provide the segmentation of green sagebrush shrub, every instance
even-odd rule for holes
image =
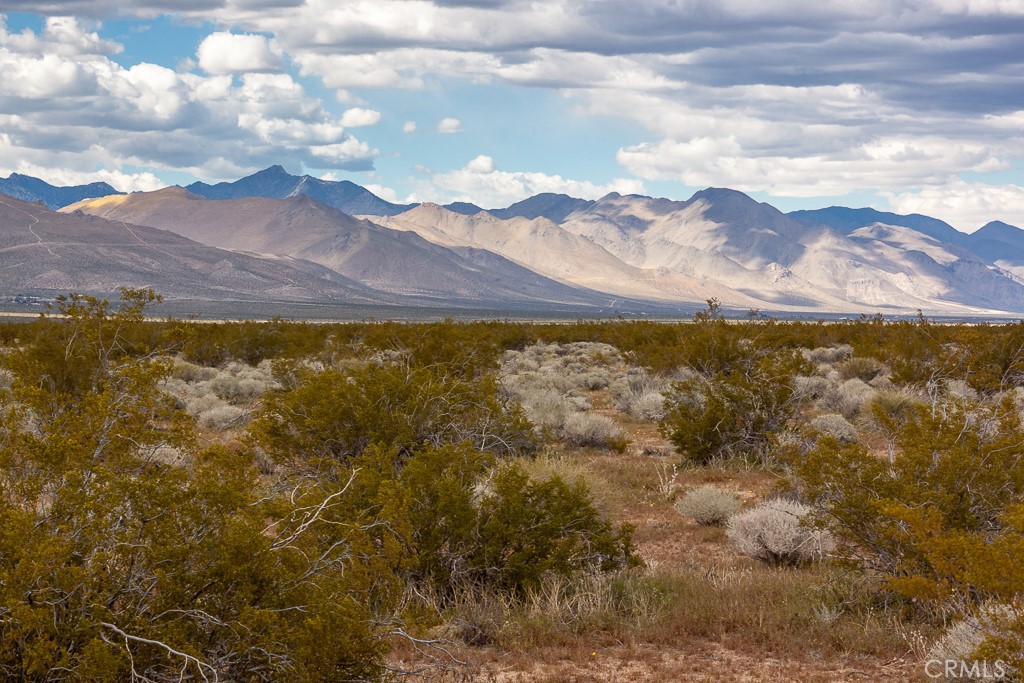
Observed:
[[[888,588],[936,615],[957,611],[969,618],[986,602],[1013,604],[1024,591],[1024,434],[1020,415],[1009,399],[998,404],[955,401],[927,404],[886,401],[872,403],[872,416],[890,441],[887,454],[877,455],[861,444],[843,444],[825,437],[806,453],[794,448],[788,455],[798,485],[824,514],[834,532],[842,538],[847,558],[886,578]],[[978,657],[1003,660],[1018,668],[1024,660],[1024,618],[1017,612],[997,633],[979,641]]]
[[[37,379],[63,363],[40,364],[50,347],[27,345],[3,355],[14,377],[11,388],[0,391],[0,674],[6,680],[35,681],[94,680],[151,680],[339,681],[380,677],[386,634],[400,595],[385,530],[341,510],[350,493],[346,479],[299,482],[282,493],[261,488],[251,456],[219,447],[197,450],[188,419],[157,387],[170,374],[170,363],[125,355],[126,340],[153,294],[126,292],[123,308],[113,313],[105,302],[75,296],[60,307],[67,318],[52,323],[69,356],[90,360],[88,371],[41,383]]]
[[[463,444],[421,449],[405,461],[397,480],[406,506],[403,517],[408,520],[410,544],[414,549],[409,570],[412,581],[428,581],[436,594],[449,597],[458,589],[479,588],[520,592],[537,584],[545,573],[567,574],[580,570],[608,571],[638,563],[631,550],[631,527],[614,528],[597,510],[584,483],[568,484],[556,475],[540,481],[532,481],[524,469],[514,462],[495,466],[493,456]],[[383,451],[370,449],[366,456],[380,458]],[[398,458],[393,450],[388,457]]]
[[[993,405],[950,403],[935,407],[917,404],[902,406],[900,411],[886,412],[887,403],[872,403],[873,417],[894,440],[889,457],[876,455],[861,443],[845,443],[823,436],[806,454],[795,448],[786,455],[804,495],[828,515],[835,530],[849,542],[859,558],[889,578],[893,586],[915,596],[927,591],[937,596],[952,577],[927,553],[915,528],[922,533],[925,527],[944,533],[995,534],[1006,525],[1000,519],[1024,492],[1024,435],[1017,410],[1008,403]]]
[[[399,452],[408,453],[420,445],[468,442],[480,449],[503,455],[532,452],[539,446],[531,426],[519,406],[503,399],[494,380],[489,375],[474,380],[446,373],[439,367],[410,367],[405,365],[367,363],[355,368],[315,370],[297,369],[294,378],[284,383],[291,389],[269,393],[251,426],[251,432],[258,444],[275,459],[301,461],[319,458],[347,459],[357,455],[372,443],[398,447]]]
[[[677,450],[692,461],[705,463],[717,458],[735,455],[762,457],[769,448],[773,435],[783,429],[792,417],[798,404],[794,391],[792,379],[800,367],[801,360],[791,351],[778,351],[752,357],[744,366],[737,366],[730,373],[718,372],[712,375],[697,374],[674,384],[671,400],[674,404],[661,423],[661,431],[675,446]]]

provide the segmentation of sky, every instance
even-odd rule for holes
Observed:
[[[232,180],[277,163],[296,174],[351,180],[392,201],[467,201],[495,209],[543,191],[594,199],[612,191],[684,199],[706,186],[736,188],[785,211],[839,205],[932,215],[970,233],[992,219],[1024,225],[1024,0],[309,0],[0,0],[0,174],[26,173],[60,185],[105,180],[122,191],[151,190],[170,184]]]

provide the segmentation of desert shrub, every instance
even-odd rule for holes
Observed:
[[[829,387],[818,400],[817,405],[823,411],[840,413],[849,418],[855,417],[874,394],[875,390],[859,378],[852,378],[836,386]]]
[[[985,658],[984,647],[985,641],[1017,640],[1017,636],[1013,634],[1011,625],[1020,621],[1022,615],[1017,609],[1009,605],[993,603],[980,606],[977,613],[952,624],[932,646],[927,655],[929,676],[942,672],[936,679],[947,681],[966,681],[983,679],[997,681],[1017,680],[1015,676],[1017,669],[1012,663],[1013,659],[989,660]],[[946,662],[954,663],[950,675],[946,675]],[[1019,640],[1016,649],[1020,650]]]
[[[591,391],[606,388],[623,372],[624,364],[617,349],[607,344],[583,342],[574,342],[567,344],[534,344],[520,351],[509,350],[502,356],[501,373],[505,389],[515,395],[531,389],[545,388],[567,393],[574,389]]]
[[[622,438],[621,432],[610,417],[604,415],[589,413],[574,413],[567,416],[559,431],[560,436],[570,443],[577,446],[610,447],[617,447]]]
[[[855,356],[847,359],[835,366],[843,380],[848,380],[853,378],[857,378],[866,383],[883,373],[885,370],[885,366],[875,358]]]
[[[933,407],[896,401],[888,414],[877,403],[874,416],[891,442],[889,458],[882,458],[861,444],[843,444],[823,438],[808,452],[793,451],[787,455],[804,496],[823,512],[831,527],[858,562],[887,579],[888,588],[938,609],[951,592],[1009,598],[1024,589],[1022,581],[1008,578],[1024,573],[1018,554],[1024,547],[1019,530],[1024,523],[1016,508],[1024,492],[1024,460],[1019,456],[1024,437],[1020,416],[1011,403],[966,405],[958,401]]]
[[[259,366],[255,367],[235,362],[229,363],[206,382],[206,388],[221,398],[233,404],[250,403],[259,398],[269,390],[281,387],[274,377],[269,361],[263,361]]]
[[[820,347],[813,349],[802,349],[801,353],[806,360],[816,365],[833,365],[848,358],[852,355],[853,351],[852,347],[848,343],[834,347]]]
[[[202,394],[188,395],[184,403],[185,410],[191,415],[198,418],[203,413],[212,410],[227,406],[227,403],[212,393],[210,394]]]
[[[64,319],[45,317],[25,329],[21,347],[17,353],[0,354],[0,365],[12,373],[14,383],[46,391],[51,398],[73,403],[95,390],[109,379],[111,369],[136,357],[147,357],[157,351],[152,340],[141,334],[144,307],[161,300],[152,289],[133,290],[122,288],[120,305],[115,308],[108,300],[77,294],[57,296],[57,309]],[[166,377],[166,358],[156,361],[161,367],[161,378]]]
[[[562,393],[556,390],[548,388],[529,388],[522,391],[519,395],[519,400],[527,416],[536,426],[553,430],[560,428],[568,417],[581,409],[572,400]]]
[[[531,458],[521,458],[517,460],[518,465],[526,472],[532,482],[542,482],[556,477],[572,487],[583,486],[591,493],[592,503],[603,513],[611,512],[614,498],[617,492],[616,487],[604,477],[595,472],[587,459],[569,456],[558,450],[550,450]]]
[[[630,368],[624,376],[613,382],[610,386],[613,404],[619,409],[639,419],[656,421],[662,419],[667,411],[664,393],[671,389],[671,383],[662,377],[652,376],[640,368]]]
[[[557,476],[537,482],[514,461],[491,470],[492,456],[466,446],[448,446],[420,450],[406,462],[398,479],[408,503],[407,518],[411,527],[411,541],[415,548],[411,579],[432,584],[434,590],[452,597],[459,586],[487,587],[519,593],[537,584],[546,573],[569,574],[582,569],[609,571],[634,564],[628,527],[615,529],[597,510],[583,481],[571,486]],[[476,483],[486,475],[488,484],[480,488]]]
[[[606,370],[600,371],[590,370],[582,373],[579,379],[579,383],[582,388],[592,391],[607,388],[612,378],[611,373]]]
[[[666,401],[664,395],[660,392],[650,391],[639,396],[630,402],[628,409],[629,414],[639,419],[651,421],[659,421],[667,414]]]
[[[820,559],[834,548],[834,542],[829,531],[814,528],[809,525],[812,508],[800,503],[781,498],[764,502],[752,509],[730,517],[727,523],[727,535],[739,552],[772,565],[801,565]]]
[[[187,383],[194,383],[213,379],[218,374],[216,369],[191,363],[181,358],[176,357],[172,359],[171,377]]]
[[[217,431],[221,431],[231,428],[244,426],[248,412],[238,406],[223,404],[207,408],[198,414],[198,423],[201,427]]]
[[[0,389],[8,389],[13,385],[14,375],[10,371],[4,368],[0,368]]]
[[[828,391],[831,386],[831,382],[826,378],[821,376],[797,376],[793,378],[794,398],[802,401],[807,400],[820,398]]]
[[[675,506],[676,510],[682,515],[693,518],[698,523],[704,525],[717,525],[724,524],[727,519],[739,511],[741,504],[736,495],[731,492],[712,486],[701,486],[685,493]]]
[[[502,388],[506,395],[518,401],[534,424],[574,445],[624,448],[621,434],[611,419],[604,416],[586,413],[592,406],[586,392],[608,387],[612,383],[619,385],[624,366],[616,348],[606,344],[575,342],[567,344],[535,344],[518,351],[507,351],[502,358]]]
[[[977,391],[970,386],[967,382],[961,379],[948,379],[942,384],[948,396],[955,399],[975,400],[979,397]]]
[[[784,428],[795,412],[797,402],[794,398],[792,378],[798,364],[794,354],[780,353],[759,356],[742,372],[727,375],[719,373],[710,377],[700,375],[675,383],[671,397],[674,404],[661,423],[662,433],[690,460],[703,463],[718,458],[733,455],[763,457],[770,445],[773,436]]]
[[[0,666],[4,678],[22,681],[97,680],[295,680],[376,680],[384,676],[385,639],[397,609],[392,559],[379,550],[389,534],[355,517],[337,518],[334,512],[352,491],[330,480],[286,485],[287,495],[261,488],[249,455],[222,447],[199,449],[189,421],[157,387],[170,375],[170,364],[146,353],[136,357],[123,353],[146,300],[128,296],[124,306],[113,314],[104,303],[77,297],[61,311],[69,317],[53,322],[57,338],[73,345],[74,355],[102,360],[93,370],[71,382],[33,384],[39,369],[20,371],[40,350],[26,347],[9,355],[16,378],[10,403],[0,405]],[[31,411],[37,429],[25,430],[25,411]],[[72,402],[67,398],[88,387]]]
[[[519,405],[503,400],[495,381],[487,376],[471,380],[432,367],[416,368],[399,365],[366,364],[355,368],[329,369],[316,373],[300,368],[296,387],[267,395],[251,426],[251,436],[277,461],[307,461],[325,457],[344,460],[359,454],[372,443],[394,446],[406,454],[421,445],[468,442],[482,449],[503,455],[532,452],[539,446],[532,427]]]
[[[847,420],[842,415],[834,414],[822,414],[812,419],[809,424],[812,429],[821,434],[835,439],[842,443],[856,443],[859,439],[856,428]]]

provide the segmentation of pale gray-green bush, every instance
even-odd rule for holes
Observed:
[[[993,637],[1003,639],[1009,637],[1013,641],[1011,623],[1021,618],[1021,611],[1006,604],[989,603],[981,607],[977,613],[952,624],[932,646],[927,654],[927,661],[932,663],[928,671],[936,673],[942,669],[944,675],[936,680],[951,681],[968,681],[975,680],[1004,681],[1017,680],[1016,670],[1009,666],[1005,666],[1005,675],[1000,675],[995,666],[996,662],[986,662],[978,658],[977,651],[985,640]],[[955,664],[952,676],[945,676],[945,665],[947,661]]]
[[[667,412],[664,393],[671,388],[671,382],[663,377],[650,375],[641,368],[630,368],[624,376],[618,379],[610,385],[613,403],[618,408],[636,418],[654,421],[660,420]]]
[[[946,392],[951,398],[963,400],[975,400],[978,396],[977,391],[972,388],[967,382],[961,379],[949,379],[944,382],[944,388]]]
[[[172,377],[188,383],[192,383],[209,380],[217,375],[217,370],[213,368],[197,365],[180,358],[176,357],[172,359],[172,369],[171,373]]]
[[[531,388],[526,388],[519,394],[518,398],[527,416],[534,425],[543,428],[556,429],[560,428],[568,416],[579,411],[578,407],[563,394],[553,389],[547,388]]]
[[[856,428],[846,418],[838,414],[823,414],[813,418],[810,422],[810,427],[822,435],[834,438],[841,443],[855,443],[860,440]]]
[[[621,433],[613,420],[605,415],[578,412],[567,416],[560,429],[560,436],[570,443],[579,446],[588,446],[603,447],[607,446],[613,441],[621,439]]]
[[[824,395],[832,385],[830,381],[824,377],[820,376],[797,376],[793,378],[794,397],[800,400],[804,400],[817,399]]]
[[[727,535],[740,553],[773,565],[802,565],[818,560],[835,548],[834,539],[828,531],[810,526],[811,508],[801,503],[780,498],[767,501],[750,510],[733,515],[727,522]]]
[[[840,413],[849,419],[859,414],[864,405],[872,398],[876,391],[862,380],[858,378],[852,378],[836,386],[829,387],[816,403],[821,411]]]
[[[693,518],[696,522],[702,525],[718,525],[723,524],[741,509],[741,502],[734,493],[712,486],[701,486],[685,493],[675,505],[675,509],[682,515]]]
[[[185,399],[185,410],[192,416],[197,417],[203,413],[216,408],[227,405],[225,401],[212,393],[201,393],[203,394],[187,395]]]
[[[198,417],[198,422],[201,427],[218,431],[222,431],[229,428],[244,426],[247,416],[247,411],[237,406],[224,403],[224,404],[207,409],[200,413]]]
[[[801,353],[806,360],[817,365],[827,364],[832,365],[852,356],[854,350],[848,343],[834,347],[821,347],[813,349],[802,349]]]

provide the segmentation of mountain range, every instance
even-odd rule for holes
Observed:
[[[22,174],[12,173],[7,179],[0,178],[0,193],[26,202],[39,202],[54,210],[83,199],[100,197],[121,193],[105,182],[97,182],[85,185],[61,187],[52,185],[40,179]]]
[[[933,217],[838,207],[787,213],[728,188],[708,188],[683,201],[613,193],[592,201],[547,192],[499,209],[485,210],[472,203],[402,205],[386,201],[355,183],[292,175],[278,165],[231,183],[189,185],[126,195],[111,190],[99,199],[86,195],[53,213],[38,205],[15,204],[0,214],[0,239],[20,238],[17,247],[43,264],[30,276],[35,290],[101,287],[134,273],[111,272],[105,280],[77,276],[73,268],[56,269],[46,245],[71,261],[56,233],[76,236],[80,257],[117,248],[122,255],[158,242],[141,225],[162,236],[166,265],[147,271],[152,282],[167,282],[169,295],[198,298],[228,296],[265,300],[341,300],[379,305],[478,307],[503,310],[559,310],[605,315],[627,311],[669,315],[691,311],[713,297],[727,307],[796,314],[873,313],[1008,317],[1024,311],[1024,230],[996,221],[969,235]],[[260,288],[213,288],[209,279],[193,288],[173,276],[186,267],[176,255],[203,253],[265,278]],[[20,215],[50,225],[35,239]],[[286,267],[294,283],[291,289],[269,281],[283,278]],[[26,176],[14,176],[20,188],[33,186]],[[5,268],[0,291],[12,289]],[[273,264],[275,271],[257,271],[256,264]],[[81,193],[94,186],[58,189]],[[52,192],[41,201],[48,204],[59,196]],[[80,264],[81,273],[98,271]],[[90,252],[84,244],[103,244]]]

